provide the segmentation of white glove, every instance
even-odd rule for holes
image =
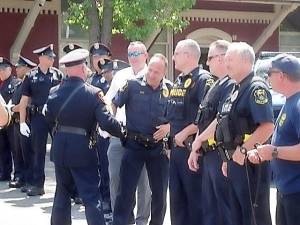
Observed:
[[[103,137],[103,138],[107,138],[111,136],[108,132],[104,131],[99,127],[98,126],[98,131],[99,135]]]
[[[42,111],[42,113],[45,117],[47,110],[47,104],[44,104]]]
[[[29,137],[30,133],[30,130],[28,126],[25,122],[21,122],[23,123],[20,123],[20,133],[24,136]]]

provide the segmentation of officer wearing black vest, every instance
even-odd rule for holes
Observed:
[[[21,81],[17,87],[12,97],[12,104],[15,105],[12,109],[14,112],[12,116],[12,123],[14,127],[14,140],[17,157],[13,159],[21,166],[21,175],[17,180],[17,178],[9,183],[9,187],[18,188],[22,187],[20,191],[25,192],[32,178],[32,157],[33,153],[32,151],[30,137],[27,137],[20,134],[19,122],[20,120],[19,108],[19,104],[22,94],[22,83],[26,74],[33,68],[37,66],[34,62],[22,56],[18,56],[20,57],[15,65],[16,69],[16,75]]]
[[[17,156],[17,152],[14,145],[14,126],[11,124],[4,128],[0,130],[0,181],[9,180],[11,179],[11,173],[13,168],[11,163],[14,162],[14,175],[12,181],[23,178],[21,176],[22,166],[19,161]],[[14,92],[21,82],[20,80],[15,78],[12,74],[12,68],[13,66],[9,60],[3,57],[0,57],[0,77],[1,83],[0,88],[0,92],[6,104],[11,105],[11,100]],[[11,160],[13,155],[14,161]]]
[[[88,50],[82,49],[76,49],[67,54],[60,59],[60,63],[65,65],[65,70],[68,77],[62,84],[51,89],[47,103],[46,112],[46,118],[54,132],[53,141],[51,152],[55,166],[56,182],[57,183],[51,218],[51,225],[60,225],[71,224],[71,203],[70,198],[73,191],[73,186],[74,182],[85,207],[86,218],[89,225],[104,225],[104,219],[102,210],[101,199],[98,185],[100,180],[98,169],[98,159],[94,144],[90,138],[98,122],[100,127],[115,136],[122,137],[121,126],[108,112],[103,101],[103,92],[99,89],[85,83],[88,69],[86,65],[86,60],[89,54]]]
[[[197,126],[194,124],[199,106],[208,90],[214,82],[209,72],[200,68],[198,64],[201,53],[198,43],[190,39],[179,41],[175,49],[173,58],[175,63],[175,68],[182,72],[177,78],[172,89],[170,91],[170,103],[168,107],[168,116],[171,126],[170,135],[174,142],[171,149],[170,160],[170,201],[171,223],[174,225],[197,225],[202,223],[201,186],[202,175],[200,170],[196,172],[189,170],[187,162],[189,155],[189,151],[192,141],[185,141],[197,133]]]
[[[219,149],[225,161],[222,168],[223,174],[229,178],[231,184],[230,197],[230,205],[232,217],[232,221],[237,225],[271,225],[269,198],[270,172],[268,163],[263,163],[259,167],[248,162],[246,158],[247,151],[254,148],[257,143],[263,143],[267,142],[273,131],[273,121],[272,100],[268,86],[261,78],[253,76],[253,67],[255,56],[253,48],[244,42],[240,42],[231,44],[228,49],[225,58],[229,76],[237,82],[237,83],[222,105],[217,117],[216,140]]]
[[[203,157],[203,164],[202,168],[203,172],[202,193],[203,215],[203,223],[206,225],[232,225],[232,219],[228,196],[229,190],[228,186],[230,185],[227,178],[223,176],[221,169],[222,165],[222,160],[219,156],[214,138],[214,131],[216,124],[216,118],[218,110],[228,93],[233,89],[234,81],[227,76],[227,71],[225,61],[225,55],[230,43],[224,40],[217,40],[210,45],[207,60],[207,65],[209,66],[210,72],[218,78],[218,79],[208,92],[199,107],[197,117],[195,122],[198,126],[198,134],[192,145],[192,151],[188,160],[189,168],[193,171],[197,171],[199,167],[198,161],[201,153]]]
[[[63,75],[58,69],[52,67],[54,62],[55,54],[53,50],[53,44],[34,50],[33,53],[37,54],[39,58],[39,62],[38,67],[33,68],[26,76],[23,83],[22,91],[22,95],[20,103],[20,133],[27,137],[31,136],[31,140],[33,152],[33,161],[32,165],[33,177],[31,184],[27,191],[28,196],[44,195],[44,190],[45,174],[44,170],[45,166],[45,161],[46,147],[49,129],[42,112],[43,107],[47,100],[50,88],[60,83]],[[30,116],[30,122],[31,130],[26,122],[26,116]]]

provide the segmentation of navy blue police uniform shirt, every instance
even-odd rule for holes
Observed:
[[[272,139],[272,145],[277,146],[289,146],[296,145],[300,143],[300,92],[299,92],[288,98],[279,115],[276,122],[276,127]],[[300,162],[277,159],[273,159],[271,162],[271,167],[274,173],[274,179],[277,187],[281,193],[285,194],[300,193]]]
[[[175,134],[181,131],[181,130],[195,121],[199,105],[202,101],[205,95],[214,82],[214,80],[208,71],[204,70],[197,66],[191,73],[184,76],[179,75],[174,83],[173,87],[170,91],[170,100],[169,100],[167,117],[170,121],[171,127],[171,136],[175,136]]]
[[[122,89],[118,93],[113,102],[117,107],[121,107],[125,104],[126,120],[126,126],[128,130],[134,132],[149,136],[152,136],[157,130],[156,126],[168,123],[168,120],[166,119],[167,107],[169,96],[169,91],[173,83],[165,79],[163,80],[158,88],[154,89],[146,83],[145,77],[140,77],[128,81]],[[125,143],[130,142],[130,139]]]
[[[18,87],[21,83],[21,80],[13,76],[10,76],[9,78],[3,81],[2,82],[0,86],[0,92],[2,96],[6,103],[8,103],[12,98],[14,93]]]
[[[84,135],[60,132],[61,131],[56,132],[53,139],[52,149],[52,158],[55,163],[59,165],[70,166],[90,166],[97,165],[97,152],[94,150],[89,148],[89,139],[91,132],[95,129],[97,122],[102,129],[115,136],[121,137],[122,136],[120,124],[115,120],[107,110],[103,98],[103,93],[101,90],[86,83],[82,79],[75,77],[70,77],[59,85],[51,89],[47,103],[47,110],[46,117],[49,124],[53,126],[56,120],[60,126],[66,126],[84,129],[88,135]],[[76,88],[80,88],[78,90],[59,114],[60,109],[69,96]]]
[[[243,93],[239,97],[234,108],[234,112],[237,113],[237,117],[246,117],[250,127],[248,132],[252,133],[261,123],[265,122],[269,122],[273,123],[274,118],[273,114],[272,103],[272,97],[270,93],[269,88],[265,82],[263,80],[259,81],[251,82],[250,83]],[[239,83],[240,87],[245,83],[247,83],[254,78],[254,74],[252,73]]]
[[[96,73],[95,73],[92,75],[91,84],[92,85],[99,88],[103,91],[104,94],[106,94],[109,88],[109,82],[107,82],[105,78],[100,74]]]
[[[57,69],[53,67],[49,68],[46,74],[45,74],[41,71],[39,67],[36,67],[31,70],[26,76],[23,83],[22,88],[22,95],[26,96],[31,97],[31,104],[37,106],[41,106],[45,104],[48,98],[49,93],[50,89],[58,84],[59,84],[62,79],[63,75],[62,72]]]

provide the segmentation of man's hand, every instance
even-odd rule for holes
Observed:
[[[169,134],[170,130],[170,124],[168,123],[169,124],[164,124],[157,126],[156,125],[156,129],[158,129],[153,135],[153,137],[157,142],[161,140]]]
[[[202,143],[202,139],[201,141],[199,134],[195,139],[192,144],[192,151],[199,151],[201,147]]]
[[[107,132],[103,130],[102,130],[99,126],[97,131],[99,134],[101,136],[105,139],[111,137],[111,135]]]
[[[199,155],[198,151],[191,151],[191,152],[188,159],[188,163],[189,169],[195,172],[199,169],[199,165],[198,161],[200,154]]]
[[[228,175],[227,170],[228,172],[227,166],[227,162],[223,162],[222,167],[222,172],[225,177],[229,176]]]
[[[187,138],[188,136],[188,134],[187,136],[183,130],[181,131],[175,135],[174,140],[177,146],[184,147],[185,147],[184,142]]]
[[[242,148],[239,146],[238,146],[235,151],[232,157],[233,161],[239,164],[240,165],[244,165],[245,159],[245,154],[241,153],[240,149]]]
[[[24,136],[29,137],[30,135],[30,130],[28,126],[25,122],[21,122],[23,123],[20,123],[20,133]]]
[[[258,153],[258,150],[257,149],[253,149],[247,152],[247,157],[250,162],[254,164],[258,164],[261,163],[261,159]]]
[[[265,161],[272,160],[272,153],[274,148],[275,147],[269,144],[265,144],[267,145],[261,145],[257,147],[258,154],[261,159],[261,161]]]

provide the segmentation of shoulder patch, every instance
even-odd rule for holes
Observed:
[[[268,98],[267,93],[265,89],[260,88],[260,89],[255,90],[254,93],[254,97],[255,103],[262,105],[268,103]]]

